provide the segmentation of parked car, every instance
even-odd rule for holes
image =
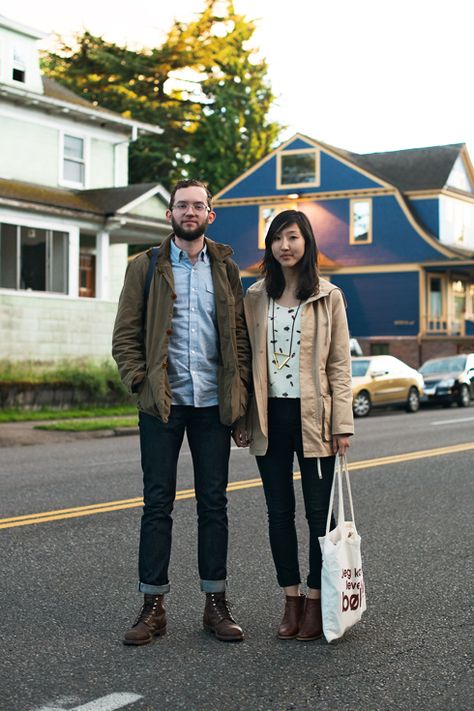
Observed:
[[[361,347],[358,341],[354,338],[350,338],[350,352],[351,356],[362,356],[363,352]]]
[[[458,355],[427,360],[421,367],[419,371],[424,378],[425,388],[423,402],[437,402],[449,408],[454,402],[460,407],[467,407],[474,398],[474,353]]]
[[[395,357],[387,355],[363,357],[352,358],[352,376],[353,412],[356,417],[364,417],[368,415],[373,407],[384,406],[402,406],[410,413],[418,411],[423,393],[423,378],[420,373]]]

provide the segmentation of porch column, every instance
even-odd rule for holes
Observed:
[[[109,295],[109,232],[102,230],[96,234],[96,299],[109,300]]]
[[[79,281],[80,259],[79,253],[80,241],[80,230],[78,226],[74,226],[69,229],[69,248],[68,252],[69,256],[68,263],[68,295],[77,298],[79,295]]]

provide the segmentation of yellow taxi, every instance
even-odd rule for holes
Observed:
[[[352,379],[353,411],[355,417],[366,417],[374,407],[383,406],[400,406],[405,408],[407,412],[413,413],[419,410],[424,387],[423,376],[417,371],[395,357],[388,355],[357,357],[352,358]]]

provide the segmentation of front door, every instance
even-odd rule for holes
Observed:
[[[89,297],[91,298],[95,297],[95,255],[91,254],[80,254],[79,285],[79,297]]]

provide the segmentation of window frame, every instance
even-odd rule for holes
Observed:
[[[297,209],[297,205],[296,201],[285,201],[285,202],[262,205],[259,206],[258,231],[258,250],[265,250],[265,240],[268,229],[266,226],[266,221],[262,211],[275,208],[277,210],[270,220],[271,221],[276,215],[285,210],[293,209]]]
[[[64,225],[60,226],[49,226],[30,222],[26,223],[2,219],[0,222],[0,240],[3,238],[1,226],[7,224],[14,228],[16,232],[15,260],[16,264],[15,271],[15,286],[2,286],[0,283],[0,291],[8,291],[23,294],[31,293],[36,295],[41,294],[69,296],[69,282],[70,278],[69,271],[70,254],[71,250],[70,245],[70,239],[71,233]],[[35,289],[21,287],[21,271],[22,267],[21,256],[22,241],[21,236],[22,229],[31,230],[29,229],[45,231],[45,289],[33,290]],[[56,291],[51,289],[54,279],[54,233],[64,234],[65,246],[63,255],[62,274],[63,281],[65,285],[65,291]]]
[[[16,83],[20,85],[25,85],[27,78],[27,63],[20,48],[15,45],[12,49],[11,76],[11,80]],[[23,79],[17,79],[13,76],[15,71],[19,71],[23,73]],[[18,51],[18,55],[16,54]]]
[[[373,244],[373,213],[372,198],[352,198],[349,202],[349,241],[350,245],[359,246]],[[369,220],[368,239],[363,241],[357,240],[355,239],[354,230],[355,225],[354,222],[354,211],[353,206],[357,203],[363,203],[361,202],[367,203],[369,207]]]
[[[314,146],[314,148],[294,149],[280,151],[277,155],[277,189],[284,190],[296,188],[320,187],[320,150]],[[293,155],[301,155],[303,154],[314,154],[315,176],[315,180],[310,182],[288,183],[282,183],[282,157]]]
[[[89,138],[83,134],[61,129],[59,138],[60,142],[59,151],[59,185],[76,189],[87,189],[89,182]],[[68,180],[64,177],[64,161],[67,160],[74,160],[84,166],[84,180],[82,183]],[[66,158],[64,150],[66,136],[73,138],[78,139],[83,141],[83,159],[74,159]]]

